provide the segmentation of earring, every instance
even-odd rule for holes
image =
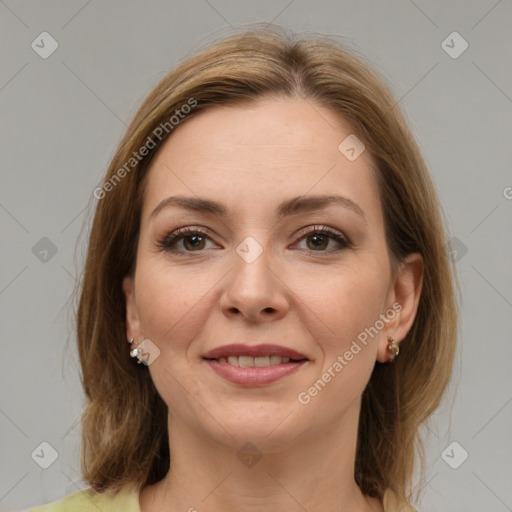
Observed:
[[[135,348],[130,351],[130,356],[133,358],[137,358],[137,363],[140,364],[141,364],[141,360],[137,357],[142,353],[142,349],[140,348]],[[133,344],[134,340],[133,336],[128,342],[131,346]]]
[[[398,356],[399,352],[399,344],[396,342],[394,340],[390,335],[387,339],[388,343],[387,348],[388,352],[390,352],[390,358],[389,362],[391,362]]]

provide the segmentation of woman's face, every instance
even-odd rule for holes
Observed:
[[[218,107],[206,110],[180,126],[160,150],[149,171],[144,197],[135,275],[123,282],[127,303],[128,334],[136,343],[149,338],[150,373],[160,395],[169,407],[170,422],[237,448],[250,441],[262,451],[273,450],[341,426],[346,422],[357,421],[360,399],[376,361],[387,361],[386,347],[389,334],[400,342],[413,321],[415,305],[409,306],[413,279],[404,276],[403,281],[391,278],[381,205],[369,153],[350,138],[338,147],[352,132],[349,125],[319,105],[300,99],[270,98],[249,106]]]

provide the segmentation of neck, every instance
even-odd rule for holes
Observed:
[[[355,512],[382,510],[379,502],[363,496],[354,480],[354,470],[359,407],[357,403],[355,409],[346,413],[340,425],[331,425],[328,430],[303,435],[295,442],[288,444],[285,433],[281,443],[276,432],[272,435],[277,438],[270,449],[270,443],[265,447],[258,441],[263,450],[247,448],[241,450],[196,433],[173,416],[169,420],[169,438],[171,449],[171,468],[163,480],[141,491],[141,512],[166,511],[214,512],[229,510],[239,510],[288,512],[292,510],[313,512],[323,510],[348,510]],[[245,442],[241,441],[236,446],[244,446]],[[276,444],[284,448],[275,449]]]

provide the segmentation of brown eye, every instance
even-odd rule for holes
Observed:
[[[197,235],[189,235],[184,237],[183,238],[183,245],[185,249],[191,251],[203,249],[205,245],[205,237]]]
[[[351,243],[342,233],[323,226],[313,226],[302,232],[302,236],[299,242],[306,241],[306,250],[314,252],[329,253],[351,247]],[[335,242],[335,247],[328,248],[330,242]]]
[[[214,243],[207,234],[197,229],[185,228],[181,228],[167,235],[157,243],[158,247],[162,250],[173,253],[179,254],[183,254],[195,252],[202,252],[203,250],[208,248],[207,241]]]
[[[327,236],[320,234],[312,234],[314,235],[309,235],[305,238],[308,240],[308,246],[311,250],[326,249],[329,243],[329,239]]]

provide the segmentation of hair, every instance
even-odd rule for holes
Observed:
[[[363,494],[381,499],[389,487],[403,499],[410,499],[412,476],[419,459],[423,471],[425,460],[419,427],[438,406],[451,377],[456,344],[458,315],[454,266],[445,249],[445,236],[440,203],[422,156],[395,99],[385,82],[354,51],[327,37],[297,37],[273,26],[246,30],[211,44],[179,65],[162,79],[140,106],[113,156],[101,188],[94,195],[98,200],[90,234],[77,311],[77,337],[86,405],[82,418],[82,468],[85,480],[98,491],[117,490],[128,483],[140,487],[160,481],[170,468],[166,406],[155,387],[145,366],[134,367],[126,340],[125,298],[122,289],[123,278],[134,273],[145,178],[154,155],[178,125],[188,121],[201,111],[219,105],[247,104],[267,96],[300,97],[338,114],[364,143],[374,162],[384,218],[387,244],[393,270],[409,253],[420,252],[424,261],[423,284],[416,318],[401,347],[400,356],[390,365],[377,363],[362,395],[354,476]]]

